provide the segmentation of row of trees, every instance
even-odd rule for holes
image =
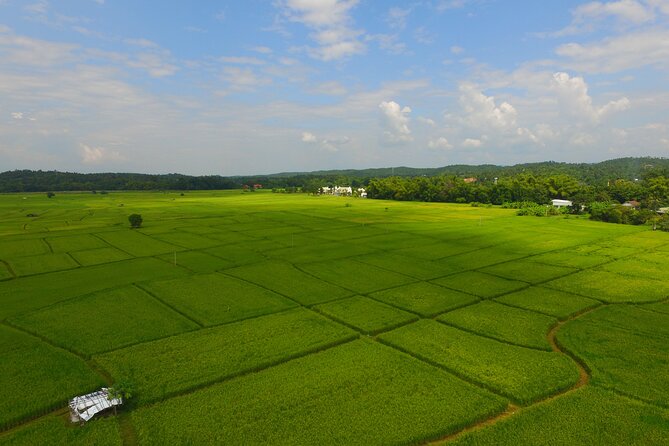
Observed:
[[[532,174],[521,174],[511,177],[471,181],[455,176],[421,177],[408,178],[394,177],[371,180],[367,187],[368,198],[387,199],[406,201],[449,202],[463,203],[476,202],[500,205],[507,202],[531,202],[539,204],[547,204],[554,198],[571,200],[577,206],[598,202],[622,203],[626,201],[635,200],[639,201],[643,207],[654,210],[664,205],[669,205],[669,178],[661,175],[653,175],[637,181],[620,179],[609,182],[605,185],[589,185],[570,176],[562,174],[547,176],[536,176]]]

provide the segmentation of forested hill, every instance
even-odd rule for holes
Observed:
[[[262,184],[266,188],[277,188],[332,183],[359,185],[367,184],[370,179],[394,176],[404,177],[449,175],[487,179],[508,177],[523,173],[541,176],[564,174],[591,185],[602,185],[611,180],[643,178],[650,173],[667,175],[669,171],[669,158],[623,158],[594,163],[560,163],[551,161],[507,166],[485,165],[454,165],[436,168],[421,168],[395,167],[355,170],[334,170],[307,172],[289,172],[267,175],[226,177],[214,175],[208,176],[191,176],[176,174],[153,175],[130,173],[99,173],[87,174],[51,171],[16,170],[0,173],[0,192],[86,191],[91,190],[204,190],[240,188],[244,185]]]

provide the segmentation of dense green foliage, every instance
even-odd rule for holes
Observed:
[[[115,376],[128,377],[135,383],[137,402],[142,403],[153,401],[230,377],[264,368],[277,363],[353,339],[356,335],[350,330],[313,313],[300,309],[185,334],[135,346],[96,356],[95,360]]]
[[[577,320],[568,323],[558,334],[558,341],[568,349],[584,360],[591,372],[593,384],[604,386],[649,402],[669,408],[669,382],[664,378],[669,367],[669,314],[663,314],[625,306],[607,306],[596,310]]]
[[[40,415],[65,404],[68,398],[80,391],[90,391],[102,383],[101,378],[89,368],[83,360],[63,350],[47,345],[36,338],[8,327],[0,326],[0,376],[2,380],[2,398],[0,398],[0,430],[10,427],[25,418]]]
[[[9,446],[61,445],[73,444],[104,446],[121,446],[123,443],[116,419],[110,418],[99,419],[88,423],[84,426],[72,427],[64,417],[48,416],[33,423],[5,434],[0,434],[0,443]]]
[[[564,445],[602,445],[617,446],[666,444],[669,430],[669,414],[666,410],[636,402],[596,387],[592,386],[581,389],[552,401],[523,410],[511,417],[492,426],[470,432],[457,439],[453,444],[460,446],[507,445],[543,446],[547,444]]]
[[[587,391],[603,388],[665,406],[667,394],[662,380],[669,313],[666,262],[669,251],[669,235],[646,227],[603,224],[582,218],[517,218],[513,208],[371,200],[301,194],[276,194],[260,190],[252,194],[235,191],[172,193],[59,193],[50,200],[44,193],[0,194],[0,368],[0,385],[14,429],[0,428],[0,443],[22,444],[93,443],[118,442],[118,432],[129,445],[137,432],[143,443],[275,443],[416,444],[452,433],[505,410],[508,400],[524,406],[507,417],[518,421],[542,406],[549,412],[576,393],[580,362],[593,370]],[[33,419],[58,407],[63,412],[67,398],[122,381],[136,385],[131,399],[110,423],[70,428],[52,414]],[[642,442],[669,430],[650,410],[638,412],[633,401],[617,397],[610,407],[622,425],[647,416],[628,431]],[[561,430],[578,430],[576,417],[589,406],[576,402],[571,415],[535,426],[535,432],[597,444],[598,435],[585,416],[583,436],[565,437]],[[129,230],[127,215],[140,212],[146,219],[141,228]],[[545,351],[554,334],[566,353]],[[586,392],[583,398],[604,403],[606,393]],[[524,438],[529,428],[520,421],[513,428]]]
[[[570,359],[558,353],[535,350],[508,344],[485,338],[430,320],[422,320],[416,323],[380,335],[380,339],[384,342],[401,349],[482,385],[517,402],[526,404],[571,386],[578,380],[578,371]]]
[[[281,365],[265,373],[253,374],[139,410],[131,415],[137,429],[140,444],[172,443],[309,445],[350,444],[378,445],[415,443],[443,435],[504,409],[505,402],[491,394],[404,354],[368,341],[358,341]]]
[[[439,317],[438,320],[462,329],[517,345],[535,348],[550,351],[550,346],[546,338],[546,334],[557,321],[551,317],[489,301],[486,301],[449,312]]]

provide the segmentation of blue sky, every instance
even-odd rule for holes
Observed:
[[[0,171],[22,168],[87,172],[116,171],[229,175],[343,168],[398,166],[433,167],[451,164],[509,164],[540,161],[592,162],[625,156],[669,156],[669,0],[560,1],[486,0],[377,1],[363,0],[128,1],[124,0],[0,0]]]

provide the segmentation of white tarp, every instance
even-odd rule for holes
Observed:
[[[69,403],[72,422],[87,421],[91,419],[96,414],[106,409],[122,404],[122,399],[118,398],[108,399],[108,388],[102,388],[101,390],[85,395],[74,397]]]

